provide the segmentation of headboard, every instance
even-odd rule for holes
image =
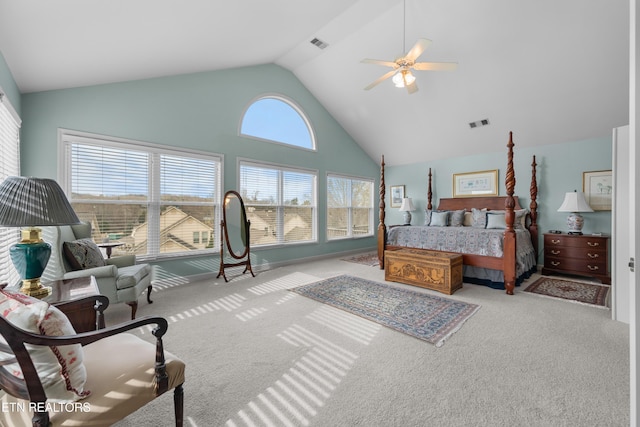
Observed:
[[[458,210],[465,209],[470,212],[472,207],[478,209],[486,208],[489,210],[504,210],[506,201],[508,197],[506,196],[485,196],[481,197],[444,198],[440,198],[437,210]],[[517,210],[522,209],[517,196],[513,196],[515,203],[514,209]]]

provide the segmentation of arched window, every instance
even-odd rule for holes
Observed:
[[[246,110],[243,116],[240,131],[241,135],[312,150],[316,149],[314,136],[309,122],[301,110],[291,101],[280,96],[268,95],[253,101]]]

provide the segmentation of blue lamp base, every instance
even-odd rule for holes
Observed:
[[[10,247],[10,257],[22,281],[21,293],[38,298],[45,297],[51,293],[51,288],[42,286],[40,279],[45,269],[51,254],[51,246],[39,238],[40,229],[27,229],[22,231],[22,241]]]

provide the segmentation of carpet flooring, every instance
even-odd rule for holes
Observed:
[[[579,282],[548,277],[542,277],[527,287],[524,291],[554,298],[567,300],[584,304],[602,307],[607,307],[607,296],[609,292],[610,286],[604,285]]]
[[[401,289],[393,286],[348,275],[341,275],[292,289],[294,292],[340,309],[433,344],[439,347],[469,319],[480,307],[479,305],[462,302],[408,289]]]
[[[370,266],[379,266],[379,262],[377,252],[369,252],[365,253],[356,255],[344,258],[341,258],[341,260]]]

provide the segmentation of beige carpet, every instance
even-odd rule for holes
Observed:
[[[629,326],[610,319],[610,311],[532,295],[518,287],[514,296],[481,286],[467,284],[449,298],[481,305],[482,309],[441,348],[285,290],[339,274],[348,274],[384,283],[384,272],[376,268],[341,261],[337,258],[258,272],[256,277],[238,275],[228,283],[220,280],[161,287],[153,295],[154,305],[140,301],[139,315],[164,315],[170,321],[164,347],[183,358],[187,364],[185,390],[185,427],[230,426],[574,426],[624,426],[629,424]],[[173,420],[172,397],[167,394],[116,426],[170,426]],[[129,306],[119,304],[106,310],[108,324],[128,319]],[[439,295],[423,288],[408,287],[413,290]],[[138,333],[151,340],[150,331],[142,330]]]

